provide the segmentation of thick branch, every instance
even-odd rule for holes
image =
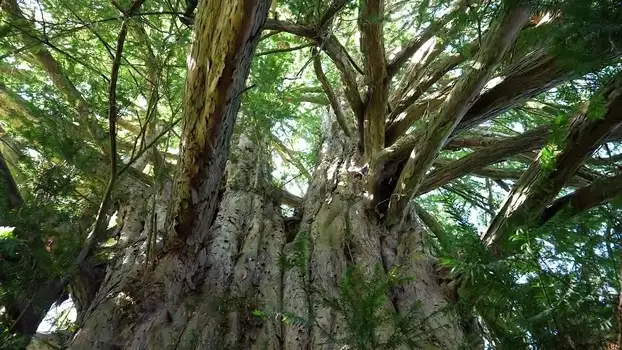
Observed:
[[[607,101],[606,112],[602,118],[596,118],[588,116],[589,104],[585,104],[571,122],[563,150],[556,156],[553,169],[544,169],[542,162],[542,153],[531,165],[509,195],[501,209],[491,223],[487,231],[482,237],[485,244],[492,247],[493,251],[499,252],[500,244],[505,241],[507,236],[519,227],[528,225],[540,216],[548,204],[587,158],[601,145],[615,128],[622,123],[622,75],[610,82],[599,94]]]
[[[422,206],[415,202],[414,205],[417,215],[421,220],[429,229],[432,232],[439,242],[444,251],[451,249],[448,242],[447,235],[441,223],[431,214],[425,210]]]
[[[504,80],[478,97],[476,102],[472,106],[453,132],[453,136],[462,131],[470,129],[506,111],[535,96],[556,86],[572,77],[574,73],[569,65],[563,66],[558,63],[558,59],[553,56],[546,54],[533,53],[511,67],[500,75]]]
[[[452,132],[452,137],[463,131],[474,127],[545,91],[569,79],[577,73],[572,70],[570,66],[560,66],[555,57],[537,52],[524,58],[499,76],[506,76],[503,81],[491,89],[480,95]],[[414,147],[417,138],[412,135],[404,135],[392,145],[390,158],[394,160],[405,159],[410,149]],[[394,108],[392,115],[393,119],[411,103],[412,98],[408,98]],[[408,130],[408,126],[403,126],[398,129],[402,131]],[[400,124],[406,124],[405,120]]]
[[[385,125],[389,88],[389,80],[387,70],[383,34],[384,0],[360,0],[359,5],[359,12],[358,23],[361,34],[360,41],[360,46],[362,54],[367,92],[365,99],[364,126],[365,130],[365,153],[370,158],[384,147]]]
[[[479,49],[479,41],[475,41],[461,50],[461,53],[453,55],[433,63],[427,69],[422,70],[409,81],[401,86],[401,90],[397,91],[395,98],[399,98],[409,90],[411,89],[412,85],[417,84],[415,89],[410,95],[396,103],[388,119],[391,121],[395,120],[398,116],[412,105],[437,82],[450,71],[466,60],[474,55]],[[426,79],[422,80],[425,75]]]
[[[480,136],[473,136],[475,137],[456,138],[452,139],[445,147],[444,150],[450,150],[466,148],[480,148],[489,146],[497,142],[501,141],[498,137]]]
[[[387,70],[389,77],[393,77],[406,62],[429,40],[442,28],[449,23],[450,20],[454,18],[457,14],[462,12],[466,9],[467,1],[459,1],[450,12],[436,21],[431,23],[418,37],[414,38],[398,53],[395,56],[388,65]]]
[[[305,37],[313,40],[317,42],[320,39],[314,27],[296,24],[277,20],[273,19],[267,19],[263,26],[263,30],[272,30],[280,32],[285,32],[299,36]]]
[[[281,204],[287,205],[291,207],[297,208],[301,206],[303,202],[303,198],[302,198],[291,193],[283,189],[279,189],[281,190],[278,190],[278,198]]]
[[[316,45],[315,43],[309,43],[300,45],[297,46],[280,49],[269,50],[261,52],[256,53],[255,56],[261,56],[274,54],[290,52],[299,50]]]
[[[426,177],[417,194],[423,194],[448,183],[457,178],[467,175],[476,170],[504,160],[517,154],[542,148],[550,134],[550,127],[544,126],[532,130],[515,137],[496,142],[489,146],[475,151],[460,159],[445,165],[436,169],[426,176]]]
[[[474,172],[488,166],[518,155],[523,154],[540,149],[545,145],[551,133],[551,126],[544,125],[514,137],[495,141],[487,140],[485,142],[490,144],[471,153],[455,161],[444,164],[438,167],[427,175],[417,194],[420,195],[440,187],[456,179]],[[617,127],[608,138],[609,141],[619,140],[622,136],[622,129]],[[582,181],[575,181],[579,185]],[[471,145],[461,145],[467,147]]]
[[[351,137],[352,135],[348,128],[345,117],[342,111],[336,96],[330,84],[323,71],[321,61],[319,54],[315,48],[312,53],[314,61],[314,69],[317,77],[322,87],[328,98],[339,125],[344,132],[347,137]]]
[[[444,98],[438,97],[427,100],[417,104],[414,104],[407,108],[403,115],[401,115],[388,124],[385,134],[385,144],[390,146],[394,144],[402,135],[404,135],[411,126],[418,121],[424,118],[426,114],[432,113],[444,102]]]
[[[599,166],[608,165],[614,164],[620,161],[622,161],[622,153],[614,155],[610,157],[604,157],[606,158],[600,157],[594,157],[588,160],[589,163]]]
[[[602,177],[599,174],[593,171],[584,165],[581,165],[575,172],[577,178],[583,179],[583,182],[592,182]],[[529,165],[538,158],[538,152],[526,152],[519,155],[515,159],[519,161],[525,162]],[[615,129],[612,133],[607,139],[615,139],[619,129]],[[576,184],[581,182],[580,179]]]
[[[580,65],[561,64],[559,59],[542,49],[531,53],[500,74],[504,80],[480,96],[456,128],[452,135],[456,135],[460,132],[471,128],[493,118],[498,115],[543,92],[549,90],[563,82],[577,76],[585,71],[585,67]],[[597,64],[604,65],[620,57],[622,51],[607,50],[598,54],[590,53],[599,58]]]
[[[496,68],[501,59],[514,42],[521,28],[528,18],[529,12],[525,9],[519,8],[506,11],[501,21],[496,24],[497,29],[491,29],[483,47],[475,58],[473,67],[467,71],[455,86],[451,93],[440,108],[438,113],[427,120],[427,126],[420,134],[408,160],[398,180],[396,188],[389,205],[389,217],[392,222],[400,222],[409,202],[418,189],[426,172],[457,124],[467,111]]]
[[[198,7],[195,26],[195,38],[190,55],[184,100],[184,110],[181,140],[182,148],[180,159],[180,169],[176,183],[173,209],[176,235],[182,241],[191,236],[201,240],[213,221],[218,203],[218,194],[228,156],[229,144],[240,103],[240,99],[250,68],[253,52],[260,38],[261,29],[266,19],[270,4],[268,0],[233,2],[226,0],[200,1]]]
[[[360,95],[356,79],[357,74],[352,60],[343,46],[332,35],[323,42],[323,49],[331,59],[340,73],[341,80],[344,86],[344,90],[346,98],[353,112],[359,123],[362,125],[364,114],[364,105]]]
[[[538,224],[543,224],[555,216],[559,212],[563,210],[569,215],[575,215],[586,211],[591,208],[602,204],[622,195],[622,173],[615,176],[597,181],[587,186],[580,188],[575,191],[556,200],[545,209],[539,219]]]

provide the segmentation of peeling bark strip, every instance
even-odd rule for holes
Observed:
[[[195,41],[188,60],[188,73],[186,87],[182,133],[181,171],[176,184],[176,196],[178,203],[175,220],[175,229],[180,238],[184,239],[192,233],[206,232],[212,222],[218,205],[217,195],[228,154],[229,142],[240,103],[240,96],[250,69],[251,57],[258,41],[261,28],[266,18],[270,3],[268,0],[230,0],[212,1],[202,0],[198,7],[195,26]]]
[[[543,168],[541,160],[542,152],[522,176],[513,190],[506,199],[501,209],[491,223],[487,231],[482,237],[483,242],[497,252],[501,245],[520,225],[524,226],[538,219],[545,209],[547,205],[557,194],[568,180],[586,160],[622,122],[622,75],[618,74],[594,99],[604,98],[606,102],[606,110],[603,116],[590,116],[590,104],[585,104],[571,122],[563,150],[555,158],[555,167],[549,170]]]
[[[425,121],[427,125],[423,131],[419,130],[416,145],[412,150],[411,155],[400,175],[395,191],[391,198],[389,206],[389,219],[394,222],[399,221],[403,216],[408,204],[418,189],[426,172],[444,144],[462,118],[467,112],[494,71],[503,56],[514,42],[522,27],[529,17],[529,12],[526,8],[506,9],[501,20],[492,27],[497,29],[491,29],[482,48],[476,56],[472,67],[460,79],[437,113]]]

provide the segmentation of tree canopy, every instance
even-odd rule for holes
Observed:
[[[365,176],[371,214],[388,226],[398,225],[412,208],[431,235],[429,243],[447,275],[448,286],[460,311],[474,316],[485,342],[494,348],[581,349],[622,347],[621,265],[622,233],[622,9],[619,0],[500,1],[456,0],[274,0],[252,60],[250,75],[240,95],[242,102],[233,133],[255,139],[272,157],[271,187],[282,204],[283,217],[294,216],[318,163],[326,123],[338,125],[342,140],[353,140],[364,161],[356,171]],[[195,79],[214,91],[216,83],[188,75],[188,69],[199,64],[190,53],[197,1],[134,1],[2,0],[0,20],[0,344],[18,347],[35,333],[47,308],[70,297],[78,312],[97,290],[79,290],[75,281],[99,280],[118,246],[114,222],[119,206],[137,185],[160,190],[201,157],[181,152],[183,140],[211,141],[200,125],[190,137],[182,132],[194,96],[185,95],[186,79]],[[57,329],[76,330],[73,322],[59,322]],[[157,259],[156,246],[148,259]]]

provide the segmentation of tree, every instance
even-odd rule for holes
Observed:
[[[622,346],[619,275],[622,107],[622,10],[615,1],[422,1],[188,0],[184,4],[153,1],[94,1],[88,6],[57,0],[28,2],[2,1],[0,81],[0,193],[4,199],[0,216],[0,275],[1,335],[7,347],[45,346],[46,337],[36,333],[50,306],[70,297],[78,314],[74,324],[65,328],[58,341],[70,349],[185,349],[480,348],[598,348]]]

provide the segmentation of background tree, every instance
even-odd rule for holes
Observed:
[[[77,312],[74,322],[57,324],[56,344],[72,349],[203,348],[293,349],[304,348],[496,348],[589,349],[621,347],[620,230],[622,87],[621,69],[622,10],[616,1],[346,1],[92,1],[88,5],[58,0],[3,0],[0,30],[0,198],[0,336],[5,348],[46,347],[51,337],[36,333],[51,306],[70,298]]]

